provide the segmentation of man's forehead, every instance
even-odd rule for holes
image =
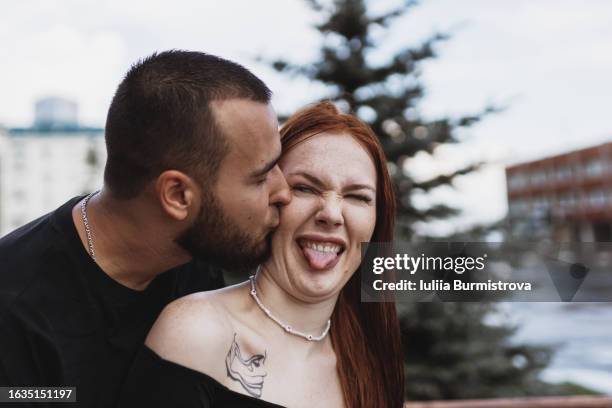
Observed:
[[[279,155],[281,148],[277,118],[271,104],[262,103],[245,99],[232,99],[223,101],[216,101],[212,106],[216,122],[229,144],[229,150],[227,158],[240,160],[243,167],[261,167]]]
[[[273,107],[268,103],[264,103],[243,99],[232,99],[224,101],[214,102],[211,106],[215,122],[220,129],[229,140],[236,138],[238,142],[243,142],[246,137],[262,137],[278,133],[278,122]]]
[[[215,100],[211,101],[209,105],[217,121],[226,124],[231,124],[240,121],[260,120],[272,123],[278,128],[278,123],[274,109],[270,103],[256,101],[246,98],[230,98],[232,99]]]

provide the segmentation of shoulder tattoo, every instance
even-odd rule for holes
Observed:
[[[267,357],[266,350],[263,354],[255,354],[249,357],[244,357],[236,340],[236,332],[226,358],[226,362],[227,376],[233,380],[239,382],[244,389],[252,396],[260,398],[263,390],[264,379],[267,374],[263,366]]]

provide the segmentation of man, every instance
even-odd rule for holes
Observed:
[[[277,121],[270,103],[270,92],[263,82],[238,64],[198,52],[170,51],[154,55],[134,65],[120,84],[109,108],[105,133],[108,155],[101,192],[72,199],[55,211],[28,224],[0,240],[0,386],[76,386],[77,406],[113,407],[130,362],[160,311],[169,301],[188,293],[222,286],[218,279],[194,266],[193,257],[221,267],[248,268],[259,264],[270,254],[269,236],[278,223],[278,207],[290,201],[289,189],[277,165],[281,150]]]

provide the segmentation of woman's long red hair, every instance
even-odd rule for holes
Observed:
[[[352,408],[399,408],[403,406],[404,387],[403,360],[398,319],[395,304],[391,302],[377,303],[361,302],[359,273],[355,272],[342,290],[332,316],[331,337],[333,347],[337,357],[337,368],[346,406]],[[281,143],[285,152],[306,139],[321,133],[348,134],[361,144],[371,156],[377,172],[376,222],[371,242],[391,242],[393,238],[396,207],[395,193],[387,168],[387,162],[380,142],[369,126],[353,115],[341,113],[332,102],[321,102],[303,109],[291,116],[281,129]]]

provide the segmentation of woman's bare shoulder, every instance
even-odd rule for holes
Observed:
[[[176,300],[166,306],[151,329],[146,340],[145,344],[164,359],[207,374],[217,379],[225,377],[225,355],[232,344],[236,330],[231,311],[227,309],[231,302],[231,298],[236,296],[237,288],[228,288],[216,291],[195,293]]]

